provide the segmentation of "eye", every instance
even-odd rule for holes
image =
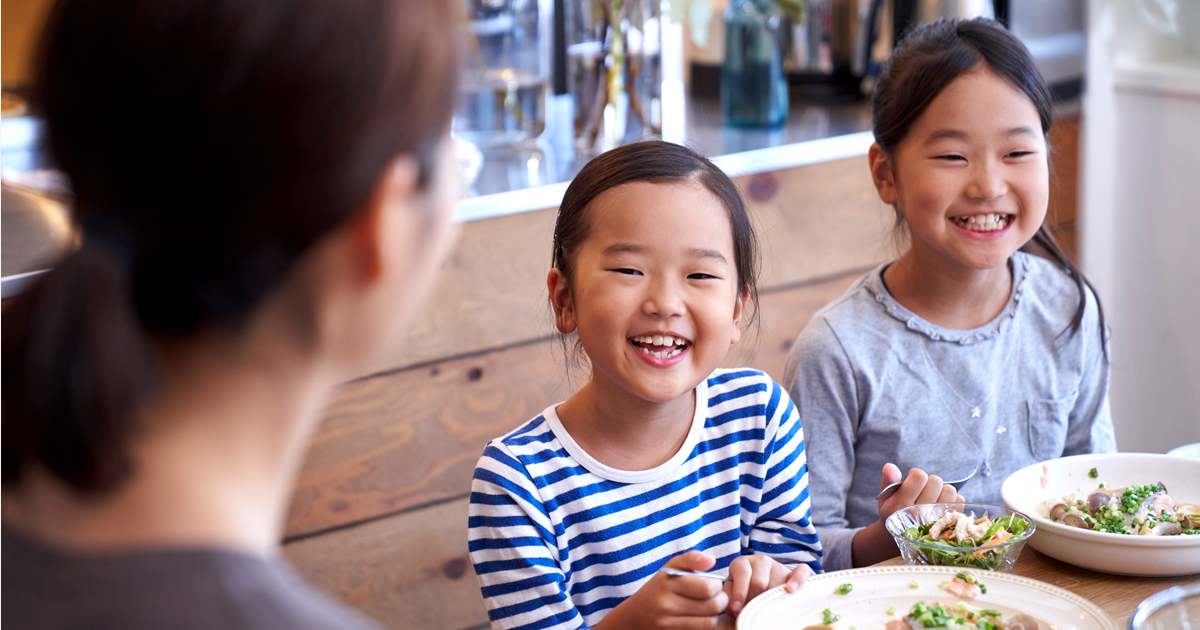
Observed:
[[[717,277],[706,273],[694,273],[687,276],[688,279],[702,280],[707,279],[717,279]]]
[[[949,161],[965,161],[965,157],[958,155],[948,154],[950,155],[944,155],[936,156],[935,159]]]
[[[642,275],[641,272],[634,269],[626,268],[618,268],[610,270],[621,274],[628,275]]]
[[[1034,154],[1030,151],[1015,151],[1006,155],[1006,157],[1015,158],[1019,158]]]

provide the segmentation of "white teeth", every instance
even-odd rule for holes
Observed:
[[[659,346],[663,345],[662,342],[662,336],[660,335],[653,335],[651,343],[654,345]]]
[[[683,347],[686,343],[683,339],[675,339],[675,345]]]
[[[1002,229],[1007,225],[1011,215],[989,213],[981,215],[974,215],[967,217],[954,217],[953,220],[956,224],[974,231],[994,231]]]

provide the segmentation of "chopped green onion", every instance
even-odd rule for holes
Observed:
[[[835,589],[835,593],[839,594],[844,596],[851,592],[853,588],[852,584],[848,583],[845,583],[840,585]]]
[[[1097,468],[1093,468],[1088,472],[1088,476],[1093,479],[1098,478],[1098,472]]]
[[[893,616],[897,613],[895,607],[889,607],[886,612],[889,616]]]
[[[832,612],[830,608],[826,608],[823,612],[823,621],[824,625],[830,625],[834,623],[840,619],[841,615],[836,614]]]
[[[919,584],[916,580],[911,580],[909,584],[909,587],[913,589],[917,589],[921,586]]]

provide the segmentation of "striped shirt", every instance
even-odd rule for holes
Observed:
[[[475,471],[470,501],[469,548],[493,628],[574,629],[591,627],[632,594],[671,558],[694,548],[717,557],[716,571],[726,571],[733,558],[750,553],[765,554],[788,566],[803,562],[820,573],[821,546],[810,520],[806,461],[800,417],[785,391],[761,371],[742,369],[716,371],[695,388],[696,412],[684,444],[670,460],[648,471],[622,471],[603,465],[583,451],[562,426],[553,407],[512,432],[489,443]]]

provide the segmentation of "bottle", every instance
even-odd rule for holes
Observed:
[[[721,101],[724,124],[734,127],[779,127],[785,122],[788,112],[788,84],[784,73],[780,40],[783,12],[773,0],[733,0],[723,13],[725,33],[725,55],[721,79]]]

